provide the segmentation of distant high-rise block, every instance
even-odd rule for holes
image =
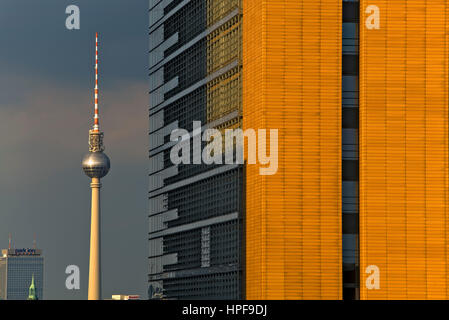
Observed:
[[[29,296],[29,291],[34,276],[34,291],[36,298],[43,301],[43,285],[44,259],[42,255],[42,251],[37,249],[3,249],[0,259],[0,300],[27,300]]]

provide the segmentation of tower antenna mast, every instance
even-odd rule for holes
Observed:
[[[99,95],[99,88],[98,83],[99,77],[98,66],[99,62],[98,55],[99,51],[98,42],[98,33],[96,33],[96,37],[95,56],[95,79],[94,100],[94,104],[95,108],[94,113],[94,122],[93,131],[95,132],[99,132],[99,111],[98,107]]]

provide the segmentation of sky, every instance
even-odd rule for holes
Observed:
[[[7,248],[9,232],[16,248],[32,247],[34,233],[38,248],[42,249],[45,257],[44,276],[44,299],[87,299],[90,217],[90,180],[83,172],[81,165],[82,157],[88,150],[88,131],[93,123],[93,104],[95,31],[100,34],[100,126],[104,133],[105,153],[111,158],[111,171],[102,181],[102,274],[103,298],[110,298],[112,294],[139,294],[147,298],[147,263],[148,117],[148,0],[0,0],[0,248]],[[65,286],[67,265],[76,265],[80,267],[81,285],[80,290],[68,290]],[[80,30],[66,29],[66,7],[73,4],[80,8]]]

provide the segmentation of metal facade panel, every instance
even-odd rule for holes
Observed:
[[[444,0],[394,0],[361,0],[360,57],[360,269],[361,299],[448,299],[448,257],[447,253],[448,237],[448,101],[447,97],[448,79],[448,3]],[[374,12],[364,13],[369,4],[377,6],[380,11],[380,29],[366,29],[365,20]],[[371,265],[378,266],[380,287],[368,290],[366,268]]]
[[[341,188],[341,90],[342,4],[340,0],[303,1],[295,0],[243,1],[243,77],[243,129],[279,129],[278,157],[279,167],[276,175],[266,176],[259,175],[259,165],[246,165],[246,299],[342,299]]]

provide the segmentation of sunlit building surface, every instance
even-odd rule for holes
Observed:
[[[140,295],[112,295],[112,300],[140,300]]]
[[[42,255],[42,251],[38,249],[3,249],[0,259],[0,300],[27,300],[29,296],[29,290],[34,275],[35,294],[39,300],[43,300],[43,284],[44,258]]]
[[[342,0],[292,1],[267,0],[263,1],[243,1],[243,12],[243,119],[244,129],[279,129],[279,171],[274,175],[259,175],[259,165],[248,165],[246,179],[246,298],[251,299],[341,299],[342,295],[341,158],[342,9]]]
[[[372,265],[379,267],[380,285],[379,289],[368,289],[363,280],[360,295],[361,299],[449,299],[449,257],[447,250],[449,244],[448,193],[448,51],[449,3],[444,0],[422,1],[417,0],[385,1],[371,1],[361,0],[361,8],[376,5],[380,13],[380,29],[361,28],[360,39],[360,257],[361,279],[366,279],[365,270]]]

